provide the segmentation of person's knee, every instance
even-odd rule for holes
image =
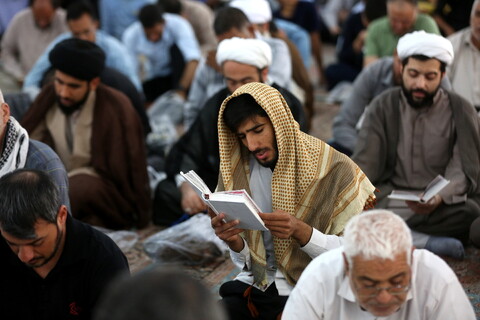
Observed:
[[[475,246],[480,248],[480,217],[479,217],[475,220],[474,220],[470,227],[470,239],[471,241]]]

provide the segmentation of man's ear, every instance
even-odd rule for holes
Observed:
[[[91,91],[95,91],[99,85],[101,81],[100,78],[101,77],[97,77],[90,80],[89,85],[90,92]]]
[[[61,205],[58,211],[57,216],[57,223],[63,227],[64,226],[65,226],[68,214],[68,210],[66,206],[65,205]]]
[[[266,67],[262,69],[261,72],[262,79],[264,83],[265,83],[268,76],[269,70],[269,69],[270,68]]]
[[[10,117],[10,109],[8,104],[6,103],[2,103],[1,106],[1,120],[3,125],[5,125],[8,121]]]

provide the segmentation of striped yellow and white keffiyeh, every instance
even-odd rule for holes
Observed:
[[[373,206],[375,199],[374,192],[375,188],[357,165],[346,156],[330,147],[321,140],[301,132],[298,124],[294,119],[287,104],[282,96],[276,89],[261,83],[249,83],[239,88],[222,103],[218,120],[220,159],[220,173],[218,190],[227,190],[246,189],[249,193],[249,162],[248,151],[239,141],[235,134],[230,131],[223,121],[223,112],[228,101],[234,97],[244,94],[251,95],[266,112],[274,127],[278,150],[278,159],[272,177],[272,210],[280,209],[292,214],[309,225],[326,234],[341,235],[347,221],[353,216]],[[294,285],[311,258],[299,249],[299,245],[291,239],[280,239],[273,236],[275,255],[278,267],[286,277],[288,282]],[[246,230],[243,235],[249,246],[252,260],[252,269],[254,276],[267,265],[261,231]],[[263,279],[255,279],[256,283],[262,285]]]

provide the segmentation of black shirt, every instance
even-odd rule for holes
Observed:
[[[50,319],[91,319],[93,309],[102,291],[109,280],[120,272],[128,272],[128,263],[126,257],[112,240],[107,236],[91,227],[68,216],[66,224],[66,237],[63,251],[58,262],[44,280],[34,270],[22,263],[9,247],[4,240],[0,240],[0,255],[1,259],[0,270],[1,277],[0,284],[0,318],[5,320],[14,319]]]

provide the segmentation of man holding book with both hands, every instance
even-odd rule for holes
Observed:
[[[254,82],[242,86],[224,101],[220,110],[218,123],[220,158],[220,175],[217,191],[246,189],[263,213],[259,214],[269,231],[247,230],[237,228],[238,220],[224,222],[225,214],[213,215],[212,222],[216,234],[229,245],[232,260],[242,271],[235,279],[222,285],[220,292],[231,319],[274,319],[280,315],[290,292],[308,263],[315,257],[328,250],[338,247],[342,244],[341,234],[346,223],[351,217],[374,205],[374,187],[362,171],[348,157],[332,148],[322,141],[300,131],[298,123],[294,119],[286,102],[277,90],[265,84]]]

